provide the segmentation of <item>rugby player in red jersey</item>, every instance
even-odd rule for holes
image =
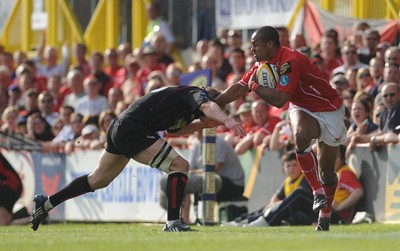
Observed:
[[[320,212],[316,231],[328,231],[332,209],[332,203],[337,184],[337,177],[335,171],[335,162],[337,157],[339,145],[346,139],[346,128],[344,124],[344,108],[341,98],[336,90],[332,88],[322,72],[304,55],[299,52],[281,45],[279,41],[279,34],[275,28],[268,26],[264,26],[255,31],[252,35],[251,40],[252,45],[251,49],[257,62],[247,74],[237,83],[226,89],[215,101],[220,104],[228,104],[250,90],[258,94],[264,100],[275,107],[281,107],[290,101],[288,110],[295,141],[297,159],[306,178],[313,190],[314,196],[314,202],[313,209]],[[274,64],[278,69],[280,77],[275,89],[259,85],[255,74],[258,66],[264,62]],[[317,156],[312,149],[312,143],[315,138],[317,145]]]

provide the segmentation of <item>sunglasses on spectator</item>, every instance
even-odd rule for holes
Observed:
[[[355,55],[358,53],[355,51],[348,51],[343,54],[347,55]]]
[[[371,75],[368,73],[364,73],[360,75],[360,78],[370,77]]]
[[[396,96],[396,93],[387,93],[389,94],[385,94],[384,93],[383,98],[386,98],[391,97],[392,98]]]

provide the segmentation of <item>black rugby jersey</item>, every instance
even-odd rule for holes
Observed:
[[[153,131],[162,131],[175,132],[191,123],[194,120],[204,115],[199,109],[201,104],[210,100],[205,90],[199,88],[194,86],[174,86],[172,87],[165,87],[157,89],[142,97],[138,100],[130,105],[118,118],[123,126],[141,127]]]

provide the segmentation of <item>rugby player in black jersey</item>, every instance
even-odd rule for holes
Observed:
[[[144,96],[132,104],[119,116],[112,122],[107,132],[107,144],[101,155],[96,168],[92,173],[78,177],[62,189],[51,196],[35,195],[34,200],[35,204],[31,219],[32,229],[37,230],[40,224],[47,216],[50,210],[66,200],[106,187],[120,174],[131,158],[139,162],[168,173],[167,189],[168,203],[168,211],[167,222],[162,230],[169,232],[189,231],[190,227],[182,223],[180,217],[180,209],[187,180],[187,173],[189,169],[189,163],[182,157],[159,135],[159,131],[166,131],[173,136],[186,135],[204,128],[214,127],[221,123],[241,137],[246,135],[242,124],[227,116],[213,100],[219,95],[219,91],[212,88],[204,89],[192,86],[176,86],[158,89]]]

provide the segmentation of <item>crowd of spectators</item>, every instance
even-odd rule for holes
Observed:
[[[158,16],[159,12],[158,6],[151,6],[148,11],[152,17],[152,25],[160,25],[160,32],[150,32],[141,48],[131,48],[130,44],[125,42],[114,48],[107,48],[104,52],[94,51],[89,54],[85,44],[76,43],[70,52],[66,46],[61,47],[61,54],[57,47],[46,45],[45,36],[37,49],[37,56],[30,59],[25,51],[0,51],[0,97],[1,131],[6,133],[15,132],[40,142],[44,151],[64,152],[68,154],[78,150],[104,148],[105,132],[112,119],[119,115],[126,107],[150,91],[161,87],[179,85],[180,74],[201,69],[211,69],[212,77],[211,85],[221,90],[237,82],[252,65],[255,61],[249,41],[244,41],[240,30],[225,30],[212,40],[201,39],[194,45],[191,65],[186,66],[175,61],[171,54],[173,49],[174,37]],[[337,31],[332,29],[326,31],[318,45],[308,46],[305,38],[299,34],[291,42],[288,30],[284,27],[277,27],[282,45],[298,50],[308,55],[311,61],[321,69],[342,97],[347,110],[346,117],[348,128],[346,157],[350,154],[355,145],[359,143],[368,143],[372,152],[384,144],[399,143],[400,121],[400,48],[380,40],[379,32],[370,28],[366,22],[354,26],[354,36],[340,40]],[[293,150],[292,132],[286,114],[287,105],[279,109],[268,105],[252,92],[228,105],[226,112],[241,121],[245,127],[248,135],[244,138],[238,138],[221,126],[217,128],[217,133],[231,145],[239,155],[254,147],[260,146],[267,150]],[[174,146],[191,148],[190,137],[178,139],[165,135]]]

